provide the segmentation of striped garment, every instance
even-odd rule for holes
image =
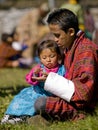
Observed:
[[[98,56],[97,51],[98,53],[98,46],[90,41],[90,40],[85,38],[83,32],[82,32],[78,34],[75,41],[70,50],[65,52],[65,65],[67,72],[66,78],[73,81],[75,88],[75,92],[70,102],[69,103],[62,99],[58,97],[48,97],[46,105],[46,112],[55,119],[56,118],[57,118],[61,120],[71,119],[75,119],[75,116],[81,118],[77,113],[81,111],[84,112],[84,110],[91,110],[94,108],[95,104],[95,102],[98,98],[97,99],[98,83],[97,84],[98,76]]]

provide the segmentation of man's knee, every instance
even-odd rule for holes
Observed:
[[[35,109],[37,113],[44,112],[45,110],[46,102],[47,98],[45,97],[41,97],[37,99],[34,105]]]

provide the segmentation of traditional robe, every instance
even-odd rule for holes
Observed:
[[[65,53],[65,67],[67,70],[67,74],[65,78],[73,82],[74,86],[74,92],[69,102],[59,97],[48,97],[46,104],[46,112],[51,116],[54,118],[57,118],[61,120],[65,120],[70,118],[73,119],[76,113],[80,111],[78,110],[89,110],[93,109],[95,104],[94,104],[97,100],[98,82],[97,84],[98,78],[98,46],[90,41],[90,40],[85,38],[83,32],[79,32],[81,33],[78,33],[74,42],[70,50],[67,50]],[[67,87],[66,84],[65,87]],[[58,86],[61,87],[63,86]]]
[[[20,57],[21,55],[21,51],[16,51],[18,50],[13,49],[11,45],[5,43],[1,43],[0,46],[0,68],[8,67],[12,67],[13,57]]]

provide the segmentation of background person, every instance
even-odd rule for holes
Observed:
[[[28,46],[28,47],[22,54],[23,57],[28,58],[32,60],[35,56],[35,49],[36,51],[37,44],[43,37],[45,35],[49,32],[49,29],[47,25],[45,25],[44,20],[43,20],[49,11],[50,11],[47,3],[43,3],[39,6],[41,7],[35,8],[34,8],[22,17],[19,22],[16,28],[16,32],[18,33],[19,37],[19,41],[21,42],[25,42]]]
[[[17,35],[15,31],[14,33],[10,34],[6,33],[3,33],[1,37],[1,41],[2,41],[0,45],[0,68],[12,68],[14,67],[27,68],[31,66],[31,62],[27,63],[27,58],[26,60],[22,55],[23,51],[27,49],[29,47],[25,44],[21,44],[18,40],[18,33]],[[26,62],[24,62],[25,60]]]
[[[7,33],[3,33],[1,37],[0,52],[0,68],[5,68],[9,67],[7,68],[12,67],[12,68],[15,67],[20,67],[20,65],[18,59],[19,58],[21,57],[21,50],[19,49],[20,50],[16,50],[16,49],[12,47],[12,42],[13,40],[11,36]]]
[[[84,11],[82,7],[79,3],[79,0],[67,0],[67,2],[63,3],[60,8],[66,8],[74,12],[77,16],[79,23],[79,28],[84,31],[85,30],[84,21]]]
[[[84,19],[85,29],[85,33],[88,38],[92,40],[93,40],[93,34],[95,30],[95,24],[94,19],[90,11],[89,7],[86,7],[84,11]]]

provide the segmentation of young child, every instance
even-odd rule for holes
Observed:
[[[47,41],[42,41],[38,46],[38,54],[41,63],[37,65],[33,68],[32,69],[26,76],[26,80],[29,84],[33,85],[29,87],[24,89],[18,94],[16,95],[10,104],[5,113],[5,115],[1,122],[1,124],[10,123],[14,124],[16,123],[25,121],[27,117],[30,117],[36,115],[36,112],[34,108],[34,104],[37,98],[44,96],[56,96],[44,90],[44,82],[36,81],[36,77],[46,76],[49,72],[53,72],[57,73],[62,76],[65,76],[65,71],[66,73],[64,66],[60,64],[61,56],[60,52],[59,47],[58,47],[56,42],[52,40],[45,40]]]

